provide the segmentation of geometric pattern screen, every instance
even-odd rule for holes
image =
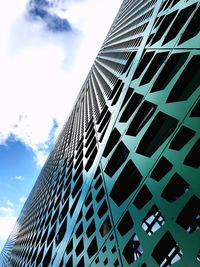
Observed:
[[[200,160],[200,111],[199,88],[200,76],[199,29],[200,5],[198,0],[124,0],[88,75],[82,88],[72,111],[60,134],[53,150],[49,156],[25,205],[17,222],[17,230],[13,231],[1,255],[1,266],[25,267],[29,266],[78,267],[127,266],[137,267],[200,266],[200,174],[199,170]]]

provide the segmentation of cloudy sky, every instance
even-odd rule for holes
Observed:
[[[0,10],[0,93],[1,97],[0,110],[0,252],[34,183],[59,131],[72,108],[74,102],[98,51],[123,0],[22,0],[16,1],[6,0]]]

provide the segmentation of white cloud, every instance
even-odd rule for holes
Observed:
[[[1,212],[6,213],[10,213],[14,210],[12,208],[8,206],[9,207],[5,206],[1,206],[0,209]]]
[[[23,196],[19,198],[19,202],[23,204],[24,204],[27,198]]]
[[[9,136],[12,135],[19,140],[32,149],[35,154],[37,164],[42,166],[47,156],[48,143],[51,138],[50,133],[55,121],[59,124],[63,124],[72,107],[78,93],[90,68],[96,54],[102,43],[122,0],[117,0],[109,1],[109,3],[105,0],[66,1],[63,7],[58,7],[53,12],[67,18],[72,25],[73,32],[59,34],[55,34],[44,31],[44,25],[27,21],[25,13],[26,0],[15,2],[8,0],[4,3],[4,7],[0,11],[0,67],[1,71],[0,92],[1,99],[0,112],[0,144],[5,144]]]
[[[1,238],[4,242],[4,239],[6,242],[6,240],[13,229],[15,225],[16,220],[17,218],[13,216],[6,216],[4,217],[0,216],[0,240]]]
[[[23,181],[24,179],[24,177],[22,176],[16,176],[15,175],[14,180]]]
[[[10,207],[14,207],[14,204],[9,200],[7,200],[6,205]]]

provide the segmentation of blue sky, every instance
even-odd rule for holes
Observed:
[[[122,0],[96,0],[21,0],[17,1],[7,0],[0,9],[0,67],[1,71],[0,86],[1,101],[0,110],[0,252],[13,227],[26,199],[57,136],[72,107],[78,93],[83,83],[97,53],[105,37]]]

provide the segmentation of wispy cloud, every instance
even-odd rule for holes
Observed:
[[[6,205],[13,208],[14,206],[14,204],[9,200],[7,200]]]
[[[24,179],[24,177],[19,175],[20,176],[16,176],[15,175],[14,180],[23,181]]]
[[[0,209],[1,212],[6,213],[12,213],[13,209],[9,206],[1,206]]]
[[[24,204],[27,198],[23,196],[19,198],[19,202],[22,204]]]

